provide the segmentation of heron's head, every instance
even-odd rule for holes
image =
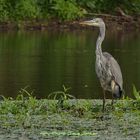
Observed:
[[[94,18],[94,19],[86,21],[80,22],[81,25],[85,25],[92,26],[100,27],[105,25],[103,20],[100,18]]]

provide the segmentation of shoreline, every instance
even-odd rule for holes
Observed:
[[[84,20],[91,19],[92,19],[93,16],[90,15],[90,17],[81,19],[79,20],[71,21],[67,21],[61,22],[57,20],[38,20],[27,21],[13,22],[1,22],[0,25],[0,31],[18,30],[32,31],[37,30],[41,31],[48,30],[69,30],[86,29],[90,29],[94,27],[90,27],[79,25],[79,22]],[[96,16],[94,14],[94,17],[100,17],[101,19],[102,17],[105,22],[107,30],[109,29],[116,30],[132,31],[136,30],[140,30],[140,16],[132,16],[134,17],[128,16],[130,17],[122,16],[117,16],[105,14],[100,14],[97,16],[97,13]]]

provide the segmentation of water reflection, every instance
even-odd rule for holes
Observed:
[[[34,90],[37,97],[43,98],[53,91],[62,90],[62,84],[73,89],[69,92],[74,95],[78,98],[102,98],[102,90],[96,76],[94,68],[95,54],[95,44],[98,34],[98,30],[92,31],[87,31],[62,31],[28,32],[1,32],[0,35],[0,94],[7,96],[16,96],[16,95],[20,89],[28,85]],[[103,50],[110,52],[117,60],[121,67],[123,75],[124,81],[124,86],[127,94],[131,97],[132,85],[133,84],[137,85],[135,86],[140,89],[140,54],[140,35],[137,33],[125,33],[121,31],[116,32],[107,32],[105,40],[103,44]]]

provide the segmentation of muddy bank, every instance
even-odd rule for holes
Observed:
[[[45,139],[52,139],[52,140],[56,139],[61,140],[65,139],[69,140],[85,140],[90,139],[103,140],[108,139],[106,140],[119,139],[117,140],[139,139],[140,135],[140,101],[137,100],[127,99],[119,101],[115,101],[114,108],[113,110],[110,104],[111,100],[108,100],[106,106],[106,110],[104,113],[101,111],[102,107],[102,100],[79,100],[75,99],[71,100],[65,100],[63,103],[59,101],[49,100],[46,99],[42,100],[38,100],[32,97],[28,99],[16,100],[16,101],[7,99],[3,101],[1,101],[0,106],[0,118],[1,116],[0,125],[0,138],[4,140],[10,140],[14,139],[27,140],[34,139],[32,140]]]
[[[63,22],[56,20],[52,19],[47,21],[48,20],[36,20],[30,21],[6,22],[1,22],[0,25],[0,30],[65,30],[63,29],[67,30],[84,29],[90,29],[93,27],[87,27],[79,25],[79,21],[85,20],[87,19],[91,19],[94,17],[99,17],[103,18],[106,24],[107,29],[120,30],[124,30],[128,31],[135,30],[139,30],[140,28],[140,16],[116,16],[105,14],[94,14],[96,15],[91,15],[86,18],[81,19],[76,21],[67,22]]]

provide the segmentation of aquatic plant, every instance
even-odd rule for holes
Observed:
[[[116,101],[114,105],[115,110],[112,110],[108,104],[107,111],[103,113],[101,112],[102,100],[92,100],[76,99],[71,95],[69,93],[70,88],[68,88],[63,85],[63,89],[62,90],[51,93],[49,99],[43,99],[39,100],[33,95],[33,91],[29,91],[28,87],[23,88],[19,91],[19,95],[14,99],[10,97],[8,98],[2,97],[2,100],[0,102],[0,115],[1,119],[0,122],[1,128],[12,129],[10,128],[15,128],[22,129],[20,128],[35,130],[39,129],[39,135],[45,137],[56,136],[94,136],[98,135],[97,131],[103,130],[103,123],[119,125],[117,127],[121,126],[121,130],[126,128],[122,126],[123,122],[126,126],[126,121],[132,124],[137,124],[134,119],[131,119],[133,115],[137,121],[140,115],[140,102],[138,94],[139,93],[133,93],[136,94],[137,99],[134,99],[126,97],[122,100]],[[139,92],[136,88],[133,87],[134,92]],[[63,100],[61,104],[59,100]],[[110,102],[110,100],[107,101]]]
[[[134,84],[133,87],[133,94],[137,101],[138,99],[140,102],[140,91],[137,90]]]
[[[75,99],[75,97],[74,96],[69,94],[68,92],[71,88],[70,87],[68,88],[65,87],[65,85],[61,86],[63,87],[63,90],[61,91],[55,91],[51,93],[48,95],[48,99],[51,99],[59,101],[57,102],[57,106],[63,108],[64,106],[64,102],[69,99]]]

